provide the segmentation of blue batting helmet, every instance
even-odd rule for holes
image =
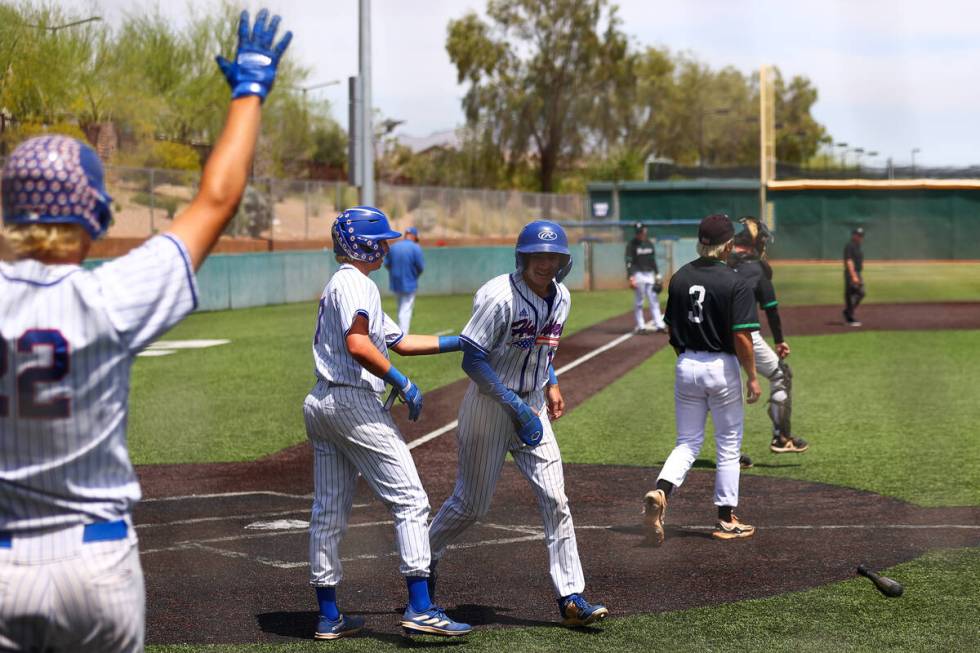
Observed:
[[[516,269],[523,271],[524,267],[524,255],[543,252],[561,254],[564,258],[555,280],[560,282],[565,278],[572,268],[572,260],[566,235],[562,227],[556,223],[548,221],[535,221],[526,225],[519,234],[516,247]]]
[[[111,198],[104,187],[104,171],[98,156],[92,148],[76,139],[60,135],[49,135],[32,138],[20,144],[11,155],[4,166],[2,176],[3,219],[5,224],[54,223],[72,223],[82,225],[94,240],[105,234],[111,220]]]
[[[379,241],[399,238],[402,234],[392,230],[384,213],[376,208],[368,206],[357,206],[344,211],[336,218],[332,230],[335,253],[358,261],[371,262],[380,259],[385,255],[378,245]]]

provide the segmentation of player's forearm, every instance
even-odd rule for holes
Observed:
[[[463,348],[464,356],[462,366],[463,370],[477,385],[482,393],[494,399],[504,407],[514,418],[523,403],[515,393],[504,385],[490,364],[485,353],[473,346],[464,343]]]
[[[775,342],[778,343],[784,342],[784,338],[781,325],[781,320],[777,308],[775,306],[765,309],[769,326]]]
[[[356,361],[370,373],[380,378],[384,378],[391,366],[390,362],[374,345],[368,336],[360,334],[349,334],[345,341],[349,352]]]
[[[188,208],[178,216],[169,231],[178,236],[188,249],[193,267],[197,269],[229,221],[234,215],[248,179],[260,123],[261,105],[258,96],[247,96],[232,101],[223,131],[205,166],[198,192]]]
[[[754,355],[754,350],[750,331],[736,331],[734,334],[734,343],[737,357],[741,366],[745,370],[748,380],[755,380],[757,375],[756,371]]]
[[[856,271],[854,263],[852,259],[847,259],[846,264],[847,269],[850,278],[852,282],[856,284],[860,282],[860,278]]]
[[[457,336],[436,336],[411,334],[403,337],[392,349],[402,356],[424,355],[444,353],[460,350],[459,340]]]

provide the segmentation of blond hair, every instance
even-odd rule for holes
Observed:
[[[699,241],[696,247],[698,255],[704,258],[723,260],[727,257],[728,251],[725,250],[734,244],[733,238],[723,243],[715,245],[705,245]]]
[[[32,223],[8,225],[4,227],[0,244],[0,255],[8,252],[16,259],[32,258],[42,260],[64,260],[78,257],[86,252],[89,241],[88,235],[81,225],[69,223]]]

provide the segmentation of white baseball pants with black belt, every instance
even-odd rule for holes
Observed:
[[[584,578],[568,501],[565,493],[562,463],[557,442],[546,411],[543,391],[532,392],[527,399],[528,405],[537,410],[543,426],[543,439],[537,447],[526,447],[518,437],[510,416],[496,401],[480,393],[476,385],[471,383],[461,406],[457,436],[459,461],[457,479],[453,493],[445,502],[431,523],[429,533],[434,560],[440,559],[448,546],[489,510],[494,491],[507,453],[510,452],[518,469],[530,484],[536,496],[543,523],[545,540],[548,549],[550,574],[555,591],[561,597],[584,591]]]
[[[698,454],[704,441],[706,419],[710,410],[715,427],[716,455],[716,471],[714,502],[716,506],[738,506],[740,469],[739,460],[743,428],[742,388],[738,361],[735,354],[687,351],[678,356],[675,368],[675,404],[677,435],[676,445],[666,460],[658,478],[665,480],[678,487],[682,485]]]

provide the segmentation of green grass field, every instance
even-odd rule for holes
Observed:
[[[747,406],[745,449],[758,463],[749,473],[836,484],[893,496],[923,506],[980,505],[980,405],[974,399],[980,383],[980,331],[855,332],[834,336],[792,337],[795,393],[794,425],[814,446],[789,464],[767,451],[769,426],[763,405]],[[467,651],[720,651],[732,649],[770,651],[979,651],[976,623],[980,623],[980,548],[935,551],[887,571],[906,584],[906,596],[891,601],[868,589],[865,579],[853,579],[798,593],[679,612],[610,619],[601,631],[586,633],[557,628],[483,629],[461,642],[364,637],[341,641],[239,646],[150,646],[153,652],[241,651],[252,653],[314,651],[372,651],[411,647],[463,646]],[[312,379],[309,345],[314,319],[312,304],[194,315],[167,336],[171,338],[231,338],[233,344],[139,361],[134,369],[130,439],[136,462],[247,460],[305,439],[299,407]],[[673,445],[672,351],[661,351],[565,417],[555,426],[566,462],[659,466]],[[973,266],[918,266],[927,288],[867,271],[869,290],[878,301],[965,300],[980,296]],[[840,269],[824,266],[777,266],[781,301],[786,304],[837,303]],[[468,315],[470,297],[419,297],[414,325],[421,331],[459,330]],[[631,292],[576,293],[569,332],[630,309]],[[457,355],[419,358],[399,363],[426,389],[460,378]],[[707,463],[714,455],[710,436],[700,457]],[[191,406],[178,415],[174,405]]]

